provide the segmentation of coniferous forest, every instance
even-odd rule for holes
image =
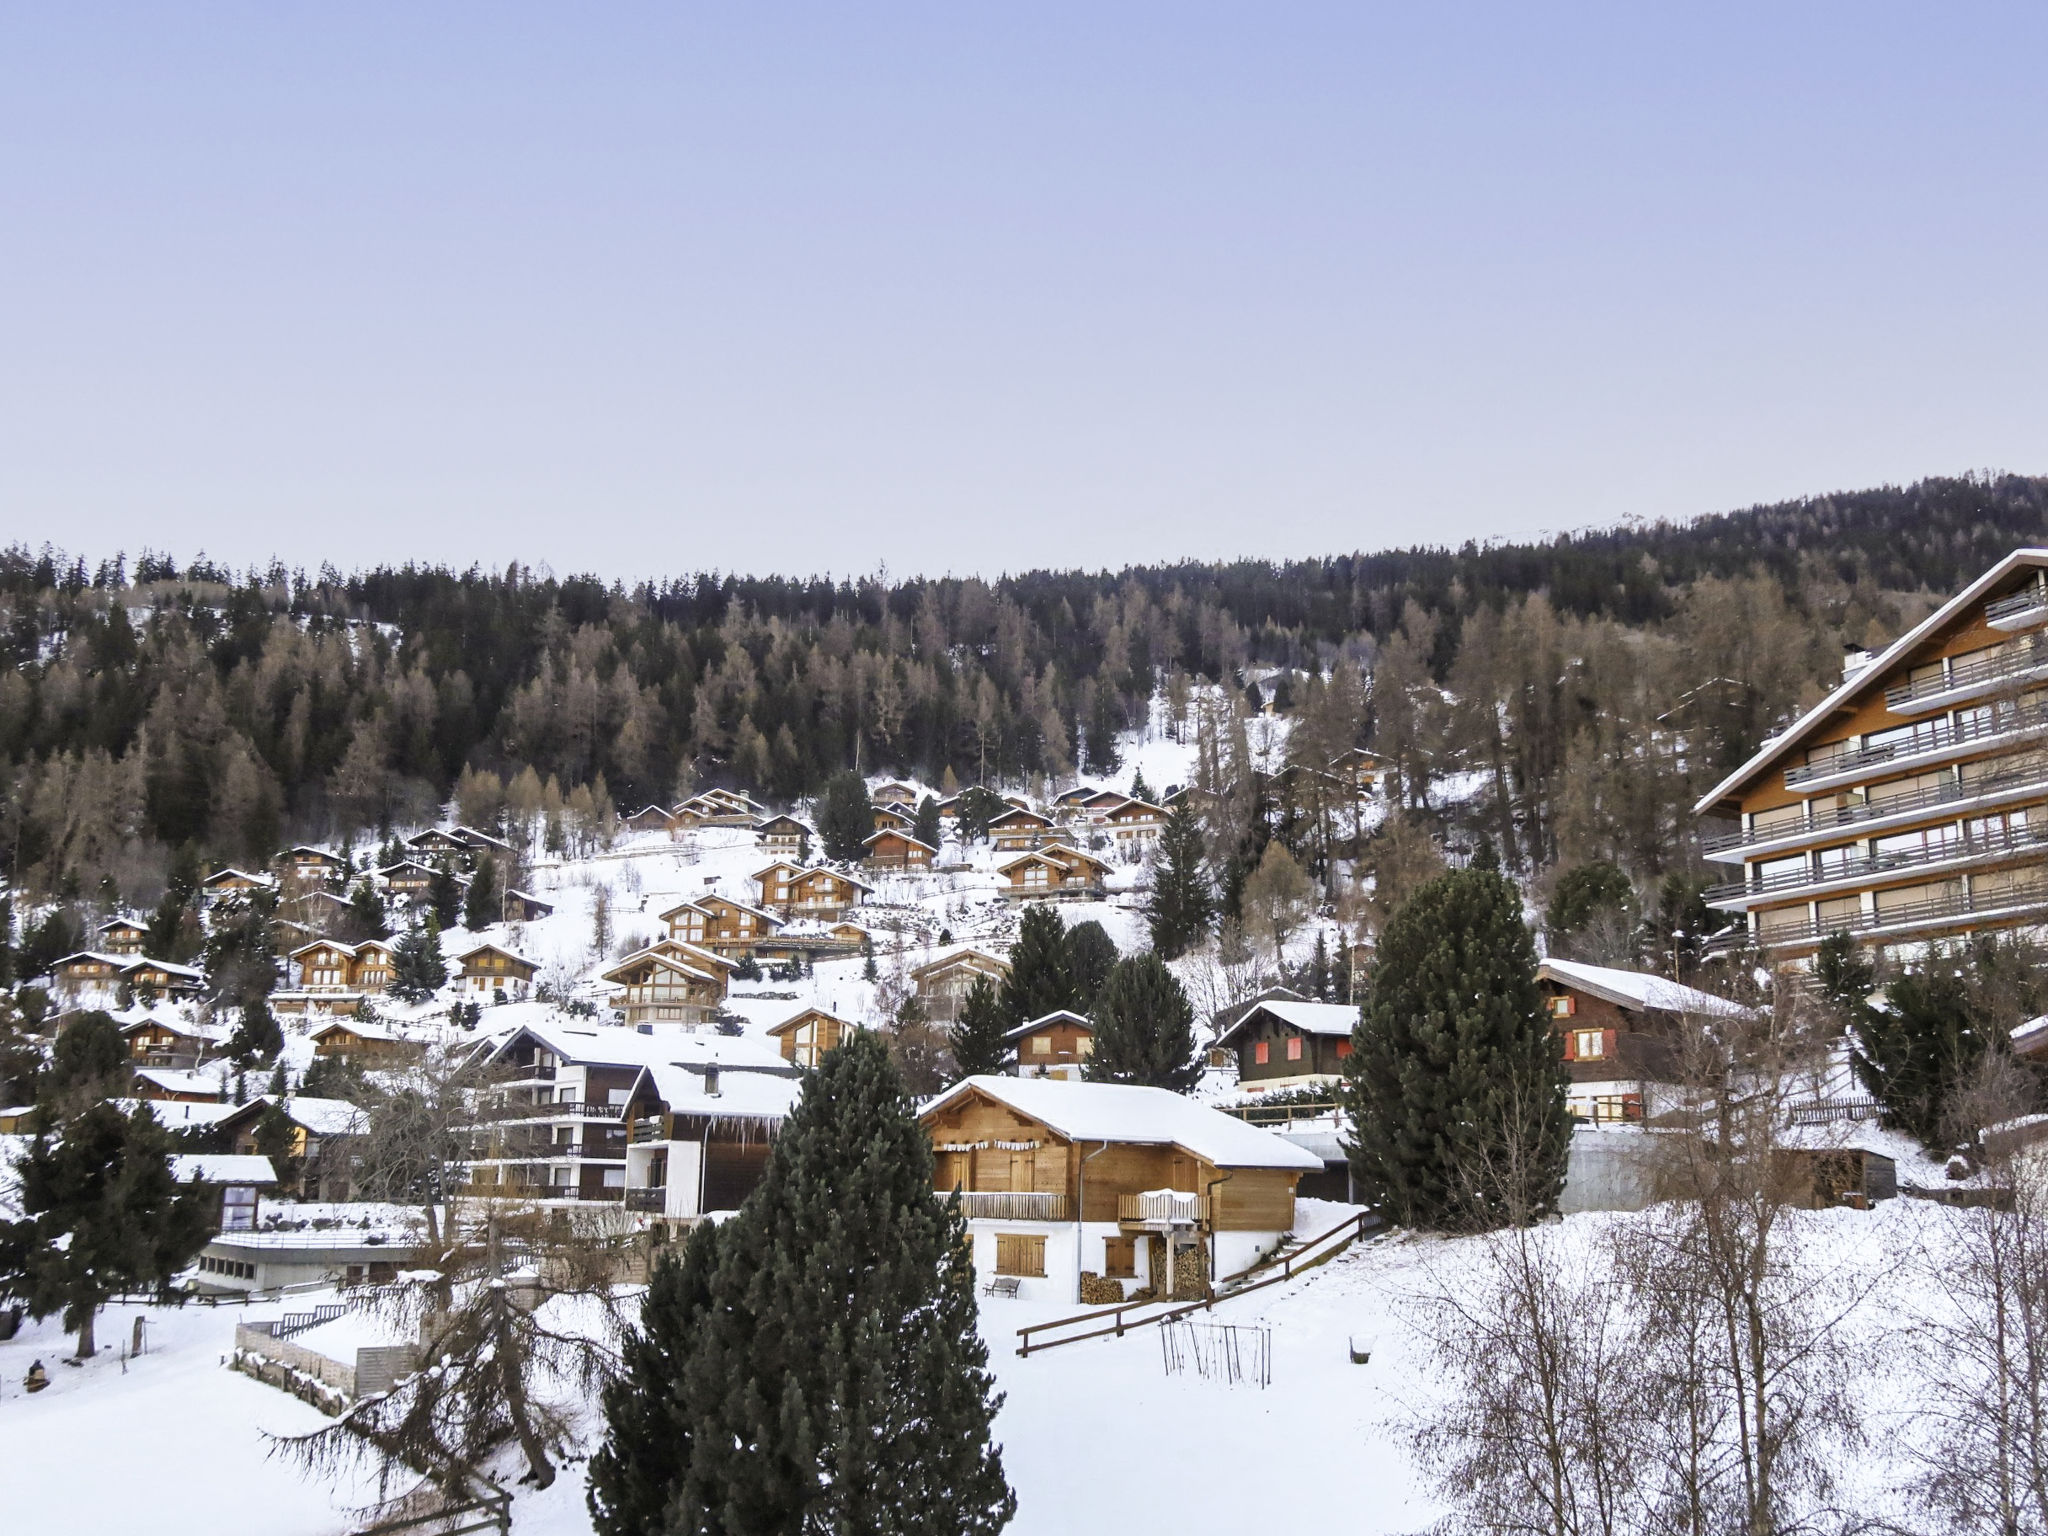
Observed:
[[[1201,734],[1205,772],[1234,783],[1230,716],[1267,708],[1296,716],[1291,749],[1306,763],[1364,744],[1392,761],[1401,812],[1363,853],[1393,890],[1456,798],[1464,837],[1520,871],[1609,859],[1651,884],[1690,866],[1690,798],[1838,675],[1843,647],[1880,644],[2012,547],[2048,537],[2048,479],[2005,476],[1942,480],[1517,544],[1261,561],[898,581],[702,574],[625,584],[525,569],[232,570],[201,557],[11,548],[0,559],[0,869],[21,892],[131,902],[151,901],[176,861],[256,861],[296,838],[372,838],[456,798],[465,814],[542,818],[568,836],[693,787],[725,783],[778,802],[813,793],[837,770],[917,773],[932,782],[1018,784],[1116,771],[1119,734],[1151,718],[1153,728]],[[1275,835],[1316,868],[1329,852],[1325,809],[1268,793],[1250,787],[1210,854],[1227,867],[1226,900]]]

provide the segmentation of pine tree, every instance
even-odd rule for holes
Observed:
[[[638,1328],[628,1332],[621,1349],[621,1371],[602,1394],[608,1434],[603,1445],[590,1459],[587,1501],[597,1536],[644,1536],[665,1530],[669,1505],[691,1460],[691,1425],[678,1392],[695,1340],[709,1306],[719,1250],[719,1227],[706,1221],[693,1228],[679,1258],[671,1249],[656,1262],[642,1305]]]
[[[1009,1026],[995,985],[985,976],[976,979],[962,1004],[958,1019],[949,1033],[949,1041],[958,1073],[962,1076],[1001,1074],[1007,1070],[1014,1056],[1013,1047],[1004,1037]]]
[[[972,1263],[957,1202],[935,1200],[933,1154],[880,1038],[862,1031],[823,1058],[775,1142],[762,1183],[721,1235],[711,1295],[683,1368],[679,1408],[689,1428],[688,1461],[667,1529],[675,1536],[740,1536],[801,1530],[895,1536],[999,1532],[1016,1505],[990,1437],[997,1406],[976,1321]]]
[[[494,859],[486,854],[480,858],[464,899],[463,924],[472,931],[478,931],[500,920],[502,914],[497,865]]]
[[[1075,1011],[1084,1014],[1091,1011],[1106,979],[1120,958],[1118,948],[1100,922],[1091,919],[1077,924],[1068,930],[1065,939],[1068,971],[1073,983],[1076,1000]]]
[[[1430,1227],[1488,1226],[1516,1218],[1533,1219],[1555,1207],[1570,1137],[1561,1041],[1543,1015],[1534,977],[1536,957],[1515,886],[1497,874],[1468,870],[1449,872],[1426,885],[1392,915],[1379,941],[1370,993],[1357,1028],[1342,1093],[1354,1127],[1351,1162],[1362,1197],[1398,1223]]]
[[[173,1140],[144,1105],[126,1115],[103,1101],[64,1125],[60,1132],[39,1134],[17,1166],[21,1220],[0,1227],[0,1285],[38,1319],[62,1311],[64,1327],[78,1331],[77,1357],[93,1355],[95,1314],[110,1294],[166,1283],[207,1241],[208,1219],[199,1194],[176,1185],[168,1162]]]
[[[854,862],[862,857],[865,839],[873,832],[874,813],[865,781],[858,773],[847,771],[833,775],[817,802],[816,815],[819,834],[827,857],[844,862]]]
[[[1011,968],[1002,985],[1000,997],[1009,1028],[1060,1010],[1076,1010],[1079,1000],[1069,968],[1063,920],[1051,906],[1042,902],[1028,905],[1022,916],[1019,935],[1010,955]]]
[[[463,901],[462,884],[444,859],[435,868],[426,893],[427,904],[439,927],[444,930],[458,925],[462,917]]]
[[[1095,1004],[1093,1053],[1085,1071],[1089,1080],[1150,1086],[1186,1093],[1199,1082],[1203,1069],[1195,1050],[1192,1007],[1182,986],[1156,952],[1121,959],[1111,971]]]
[[[1146,908],[1153,947],[1164,959],[1175,959],[1199,945],[1206,936],[1216,911],[1215,898],[1203,867],[1204,843],[1200,825],[1186,799],[1171,812],[1161,836],[1159,855]]]

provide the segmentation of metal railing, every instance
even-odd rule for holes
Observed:
[[[1886,691],[1887,708],[1897,711],[1918,701],[2014,677],[2048,667],[2048,644],[2041,636],[2033,636],[2024,641],[2007,642],[1973,658],[1950,664],[1944,676],[1895,686]]]
[[[2015,595],[1986,604],[1984,614],[1986,622],[1994,625],[2000,620],[2014,617],[2033,609],[2048,607],[2048,586],[2037,581]]]
[[[580,1101],[542,1101],[533,1103],[507,1103],[497,1108],[496,1113],[505,1120],[561,1118],[616,1121],[625,1119],[626,1106]]]
[[[666,1186],[642,1186],[627,1188],[625,1196],[625,1203],[628,1210],[659,1213],[666,1208]]]
[[[1746,895],[1764,895],[1858,879],[1922,867],[2017,854],[2048,847],[2048,824],[2005,829],[1993,836],[1959,837],[1954,842],[1907,853],[1864,855],[1826,869],[1786,871],[1757,880],[1725,882],[1708,888],[1703,898],[1710,903]]]
[[[1267,1105],[1252,1103],[1217,1107],[1225,1113],[1255,1126],[1290,1125],[1298,1119],[1317,1119],[1333,1117],[1340,1113],[1342,1106],[1333,1100],[1328,1102],[1286,1103]]]
[[[1776,926],[1752,934],[1740,929],[1710,943],[1709,952],[1718,953],[1742,947],[1753,939],[1764,948],[1814,941],[1839,933],[1869,933],[1937,924],[1947,919],[1995,913],[2001,914],[2036,907],[2048,907],[2048,878],[1994,892],[1969,893],[1900,905],[1891,908]]]
[[[1053,1192],[997,1191],[962,1191],[960,1197],[963,1215],[971,1219],[1029,1221],[1065,1221],[1071,1219],[1071,1204],[1066,1194]],[[951,1191],[936,1191],[941,1199]]]
[[[1860,748],[1842,747],[1806,764],[1787,768],[1783,778],[1788,789],[1839,774],[1930,754],[1963,749],[1996,738],[2036,732],[2048,727],[2048,706],[2038,705],[2016,710],[1994,711],[1987,717],[1960,723],[1943,720],[1915,728],[1910,738]]]
[[[1709,854],[1829,832],[1835,829],[1989,797],[2006,797],[2035,792],[2048,792],[2048,768],[2035,768],[2030,772],[2016,772],[2010,775],[1988,775],[1969,781],[1958,780],[1883,799],[1856,803],[1702,840],[1702,850]]]

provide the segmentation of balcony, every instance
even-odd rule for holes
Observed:
[[[1170,1227],[1202,1225],[1208,1218],[1208,1200],[1201,1195],[1171,1190],[1164,1190],[1118,1196],[1118,1222],[1125,1226],[1141,1226],[1149,1230],[1165,1230]]]
[[[2048,636],[2037,635],[2005,643],[1986,653],[1950,664],[1945,675],[1896,686],[1885,691],[1887,707],[1894,713],[1918,713],[1997,691],[2002,687],[2048,671]]]
[[[1964,839],[1911,853],[1861,856],[1820,871],[1786,871],[1761,880],[1727,882],[1710,887],[1703,896],[1709,907],[1737,912],[1766,899],[1782,898],[1795,893],[1818,895],[1834,890],[1859,888],[1872,880],[1903,871],[1957,869],[1978,863],[2048,852],[2048,824],[2006,830],[1992,836]]]
[[[629,1187],[625,1193],[625,1203],[627,1210],[658,1214],[666,1210],[666,1186]]]
[[[534,1103],[510,1103],[500,1106],[496,1115],[505,1120],[548,1119],[606,1121],[620,1121],[625,1118],[626,1106],[576,1101],[541,1101]]]
[[[1970,893],[1837,918],[1776,926],[1753,937],[1763,949],[1815,944],[1832,934],[1843,933],[1866,937],[1904,937],[1924,930],[1960,927],[2008,919],[2048,907],[2048,877],[2042,877],[2016,886],[1988,893]],[[1739,930],[1710,944],[1710,953],[1741,948],[1752,936]]]
[[[642,1145],[671,1140],[665,1117],[656,1116],[634,1120],[631,1128],[630,1140],[633,1145]]]
[[[1989,627],[2010,633],[2048,623],[2048,584],[2037,578],[2033,583],[2015,595],[1987,604],[1984,611],[1985,621]]]
[[[1844,747],[1821,760],[1785,769],[1784,782],[1789,790],[1819,790],[1858,782],[1877,768],[1901,768],[1930,765],[2007,740],[2022,739],[2048,732],[2048,706],[2033,706],[2024,709],[1997,711],[1993,717],[1959,724],[1944,720],[1916,730],[1912,739],[1859,748]]]
[[[1945,809],[1987,809],[2048,792],[2048,768],[2032,767],[2029,771],[2007,775],[1990,775],[1967,782],[1959,780],[1883,800],[1860,802],[1701,841],[1703,856],[1721,862],[1742,862],[1745,857],[1778,849],[1790,850],[1849,827],[1871,831],[1928,819],[1930,813]]]
[[[1021,1221],[1064,1221],[1072,1219],[1070,1200],[1064,1193],[1009,1191],[972,1191],[959,1194],[963,1215],[970,1219]],[[941,1199],[951,1192],[937,1191]]]

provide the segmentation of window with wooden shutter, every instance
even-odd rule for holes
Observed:
[[[1290,1061],[1297,1061],[1302,1058],[1302,1037],[1296,1036],[1288,1039],[1286,1043],[1286,1058]]]
[[[1136,1278],[1136,1238],[1125,1236],[1105,1238],[1104,1275],[1108,1278]]]
[[[1264,1041],[1254,1043],[1254,1060],[1255,1064],[1263,1065],[1268,1063],[1270,1051],[1269,1043]]]
[[[1022,1277],[1045,1277],[1045,1237],[1041,1235],[1023,1234],[997,1234],[997,1274]]]

